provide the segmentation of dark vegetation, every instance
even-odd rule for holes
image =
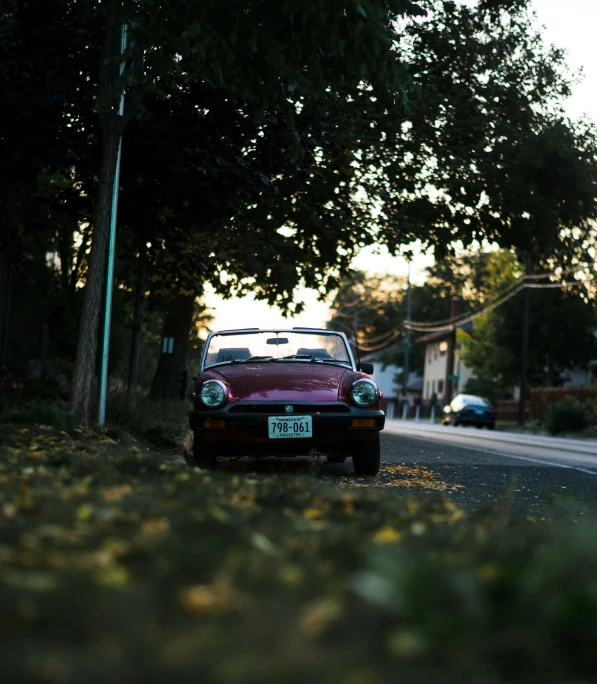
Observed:
[[[446,0],[366,0],[356,3],[207,2],[203,3],[67,0],[0,0],[0,96],[5,113],[0,124],[0,248],[16,272],[10,355],[0,361],[16,378],[55,385],[84,422],[90,419],[102,303],[110,181],[119,133],[124,132],[110,373],[133,387],[150,388],[157,399],[180,395],[209,320],[198,303],[207,282],[226,297],[249,291],[289,312],[302,308],[294,293],[301,282],[327,295],[347,272],[353,255],[366,245],[379,244],[406,254],[415,239],[443,260],[459,240],[465,247],[486,239],[531,260],[534,268],[577,265],[591,254],[591,221],[595,215],[595,134],[589,123],[567,121],[562,108],[573,82],[561,51],[546,45],[534,26],[527,2],[480,2],[474,9]],[[131,43],[125,55],[123,80],[118,78],[118,36],[122,21],[130,22]],[[175,338],[173,356],[160,355],[162,336]],[[126,91],[125,117],[114,117],[122,85]],[[452,286],[453,271],[437,275],[444,291]],[[428,316],[440,307],[431,298],[419,308]],[[393,19],[403,14],[402,29],[397,35]]]
[[[597,664],[596,521],[572,503],[553,508],[543,520],[525,519],[506,502],[493,510],[463,510],[451,500],[450,487],[426,493],[433,474],[414,469],[383,471],[378,485],[339,475],[326,467],[232,465],[215,473],[189,468],[173,450],[157,450],[122,429],[115,440],[109,431],[70,430],[0,425],[0,603],[2,607],[0,659],[3,680],[12,682],[192,682],[305,682],[324,677],[333,683],[407,680],[411,682],[592,682]]]
[[[352,256],[365,245],[382,244],[395,254],[418,240],[440,257],[436,280],[418,292],[417,309],[423,320],[446,317],[447,282],[478,283],[473,269],[443,268],[456,243],[494,242],[538,268],[579,264],[591,253],[595,212],[595,135],[591,125],[566,121],[561,107],[572,83],[561,52],[546,46],[533,27],[527,3],[482,1],[473,9],[445,0],[379,0],[308,2],[133,0],[0,0],[0,250],[14,273],[10,353],[0,349],[3,388],[23,380],[22,399],[0,404],[0,676],[5,682],[307,682],[366,684],[373,681],[526,682],[592,681],[597,663],[596,522],[572,505],[541,521],[520,518],[507,503],[492,511],[462,511],[451,498],[459,488],[430,470],[386,465],[375,482],[340,476],[328,467],[259,467],[248,463],[210,473],[188,467],[177,449],[185,449],[185,402],[162,402],[183,395],[210,318],[200,301],[206,282],[226,296],[249,291],[289,312],[301,310],[293,292],[303,283],[326,295],[348,272]],[[113,383],[107,430],[88,429],[96,391],[98,328],[102,310],[109,202],[117,139],[124,133],[110,368]],[[123,79],[118,78],[118,36],[123,21],[132,26]],[[160,356],[162,336],[175,338],[174,356]],[[122,87],[128,100],[122,120],[114,115]],[[392,24],[401,13],[408,19],[399,40]],[[432,8],[428,21],[414,20]],[[383,317],[400,320],[388,307]]]
[[[577,399],[573,397],[563,397],[562,399],[549,406],[547,416],[545,422],[545,426],[549,434],[556,435],[566,432],[580,432],[588,427],[591,416],[588,408]]]

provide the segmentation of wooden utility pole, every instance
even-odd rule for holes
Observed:
[[[459,315],[459,310],[460,298],[454,295],[451,300],[450,309],[450,336],[448,342],[445,386],[443,399],[446,404],[450,403],[452,399],[454,376],[454,366],[456,338],[456,328],[455,323]]]
[[[523,313],[522,336],[521,363],[520,393],[519,402],[519,414],[518,421],[520,425],[524,425],[525,421],[525,407],[527,391],[528,358],[529,344],[530,320],[530,290],[527,286],[527,278],[525,277],[523,293]],[[526,256],[525,271],[526,276],[530,276],[530,258]]]
[[[409,369],[410,348],[411,334],[410,326],[411,314],[411,291],[410,268],[410,260],[408,264],[407,287],[407,297],[406,304],[407,308],[406,313],[406,331],[404,357],[404,363],[402,389],[402,399],[404,402],[407,396]]]

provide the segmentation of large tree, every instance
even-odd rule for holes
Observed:
[[[405,1],[263,2],[120,2],[95,3],[57,0],[39,25],[35,14],[43,3],[1,0],[11,19],[10,40],[17,36],[21,57],[34,60],[32,74],[44,74],[46,65],[76,64],[70,76],[56,66],[47,80],[49,114],[33,107],[31,126],[46,119],[59,146],[56,157],[82,186],[85,215],[94,212],[92,255],[89,264],[73,405],[84,414],[88,409],[105,259],[109,193],[117,141],[124,124],[136,115],[135,130],[127,128],[120,208],[124,220],[141,210],[157,231],[155,242],[171,255],[184,256],[189,277],[198,282],[210,280],[223,295],[250,291],[291,311],[297,304],[293,293],[301,281],[324,292],[337,284],[355,252],[365,245],[381,241],[393,252],[415,240],[443,255],[454,243],[488,239],[521,249],[557,253],[564,260],[576,260],[589,239],[588,220],[595,215],[594,132],[566,121],[560,106],[570,87],[561,52],[547,48],[533,27],[527,2],[479,2],[473,9],[443,0],[421,2],[432,11],[428,20],[395,21],[401,12],[418,13],[416,4]],[[125,53],[125,77],[119,78],[119,26],[132,18],[134,45]],[[137,156],[146,164],[141,179],[159,181],[159,192],[135,194],[133,184],[139,180]],[[124,119],[118,118],[116,108],[123,85],[129,102]],[[140,54],[145,53],[144,82],[132,77]],[[43,140],[38,150],[51,162],[51,141]],[[33,33],[28,40],[43,47],[38,51],[23,47],[23,35]],[[169,179],[156,167],[166,159]],[[143,196],[143,204],[126,205],[130,198]],[[25,195],[35,197],[36,185],[28,184]],[[420,96],[406,95],[414,83]],[[96,77],[103,44],[101,78]]]
[[[307,1],[254,3],[209,1],[202,4],[158,1],[110,0],[93,8],[105,25],[98,84],[97,109],[102,137],[102,150],[91,254],[81,320],[71,406],[84,420],[88,417],[100,311],[101,307],[104,264],[107,255],[112,189],[121,136],[131,116],[143,107],[143,96],[152,90],[162,90],[172,77],[184,76],[189,82],[204,82],[226,90],[229,96],[251,103],[256,113],[273,107],[282,110],[291,132],[294,113],[290,94],[298,89],[315,97],[325,92],[331,82],[343,82],[348,89],[357,89],[362,81],[371,83],[382,98],[390,103],[397,97],[404,99],[406,90],[403,70],[396,64],[395,36],[388,18],[405,12],[416,13],[419,9],[409,0],[363,0],[360,5],[339,0],[331,0],[324,5]],[[131,77],[135,61],[146,54],[146,67],[141,83]],[[132,39],[121,59],[122,24],[129,24]],[[122,89],[127,90],[132,106],[121,116],[118,110]]]

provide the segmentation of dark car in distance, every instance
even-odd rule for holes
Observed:
[[[380,467],[380,431],[384,428],[385,416],[379,405],[381,393],[369,374],[373,369],[371,364],[361,363],[356,359],[344,333],[320,329],[299,328],[287,329],[256,329],[225,330],[208,335],[193,393],[193,408],[189,417],[190,428],[194,434],[194,446],[188,460],[202,467],[215,466],[218,456],[302,456],[325,455],[332,463],[351,458],[357,475],[376,476]]]
[[[496,415],[495,411],[488,400],[478,396],[463,394],[458,394],[448,406],[444,407],[444,414],[442,420],[442,424],[455,426],[464,425],[473,425],[480,428],[484,426],[490,429],[495,429]]]

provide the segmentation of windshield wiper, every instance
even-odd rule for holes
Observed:
[[[299,359],[314,360],[311,354],[300,354],[302,355],[293,354],[275,359],[276,361],[285,360],[292,360]]]
[[[323,363],[342,364],[346,365],[350,365],[350,362],[331,358],[330,359],[324,358],[316,358],[315,357],[314,362]]]
[[[241,362],[243,363],[262,360],[269,360],[267,359],[273,360],[273,356],[269,355],[262,356],[256,355],[258,356],[253,356],[247,359],[242,360]]]

